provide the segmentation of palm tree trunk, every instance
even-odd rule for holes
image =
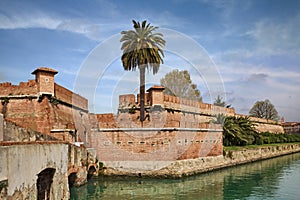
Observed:
[[[140,121],[143,122],[144,120],[145,98],[145,67],[143,64],[142,67],[141,65],[139,69],[140,71]]]

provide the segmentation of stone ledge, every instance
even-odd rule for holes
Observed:
[[[213,129],[195,128],[175,128],[169,127],[171,128],[166,127],[164,128],[108,128],[102,129],[104,128],[96,129],[91,129],[92,131],[107,132],[118,132],[135,131],[184,131],[197,132],[201,131],[202,132],[220,132],[224,130],[220,129]]]
[[[156,170],[137,170],[131,169],[109,168],[105,169],[103,174],[109,176],[132,176],[147,177],[170,178],[179,178],[185,176],[189,176],[219,169],[238,165],[281,156],[298,152],[300,152],[300,144],[284,144],[280,146],[264,146],[258,149],[254,149],[231,151],[231,155],[210,157],[202,157],[194,159],[181,160],[177,160],[172,162],[167,166],[163,168]]]

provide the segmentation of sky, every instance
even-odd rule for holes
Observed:
[[[120,59],[122,52],[120,48],[121,31],[132,29],[132,19],[139,21],[145,20],[155,26],[159,26],[158,31],[162,32],[166,41],[164,64],[160,66],[159,74],[153,75],[150,71],[146,76],[147,87],[159,84],[159,80],[167,73],[175,69],[190,71],[192,80],[198,87],[205,103],[212,103],[218,94],[240,114],[247,114],[256,101],[269,99],[278,111],[280,117],[284,117],[286,121],[300,121],[300,0],[208,0],[130,1],[92,0],[88,1],[70,0],[59,1],[55,0],[0,0],[0,82],[11,82],[15,84],[35,78],[30,74],[34,69],[43,66],[55,69],[60,72],[54,77],[57,83],[88,98],[90,112],[99,113],[116,112],[119,94],[137,93],[139,85],[139,73],[124,71]]]

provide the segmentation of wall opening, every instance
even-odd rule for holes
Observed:
[[[69,187],[70,187],[74,186],[75,182],[76,182],[77,176],[75,172],[71,173],[68,177],[68,181]]]
[[[92,178],[92,177],[96,171],[96,168],[93,166],[91,166],[88,170],[87,178],[88,180]]]
[[[51,196],[51,191],[52,187],[53,179],[55,173],[55,169],[53,168],[46,168],[38,174],[37,185],[37,200],[48,200],[52,199]]]

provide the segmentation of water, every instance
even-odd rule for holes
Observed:
[[[88,184],[78,188],[71,188],[71,199],[76,200],[91,199],[89,200],[107,199],[111,200],[126,199],[162,199],[166,200],[171,199],[231,199],[245,199],[249,200],[264,199],[300,200],[300,153],[294,154],[271,159],[238,166],[198,175],[181,179],[157,179],[135,178],[102,178],[100,177],[92,179]]]

